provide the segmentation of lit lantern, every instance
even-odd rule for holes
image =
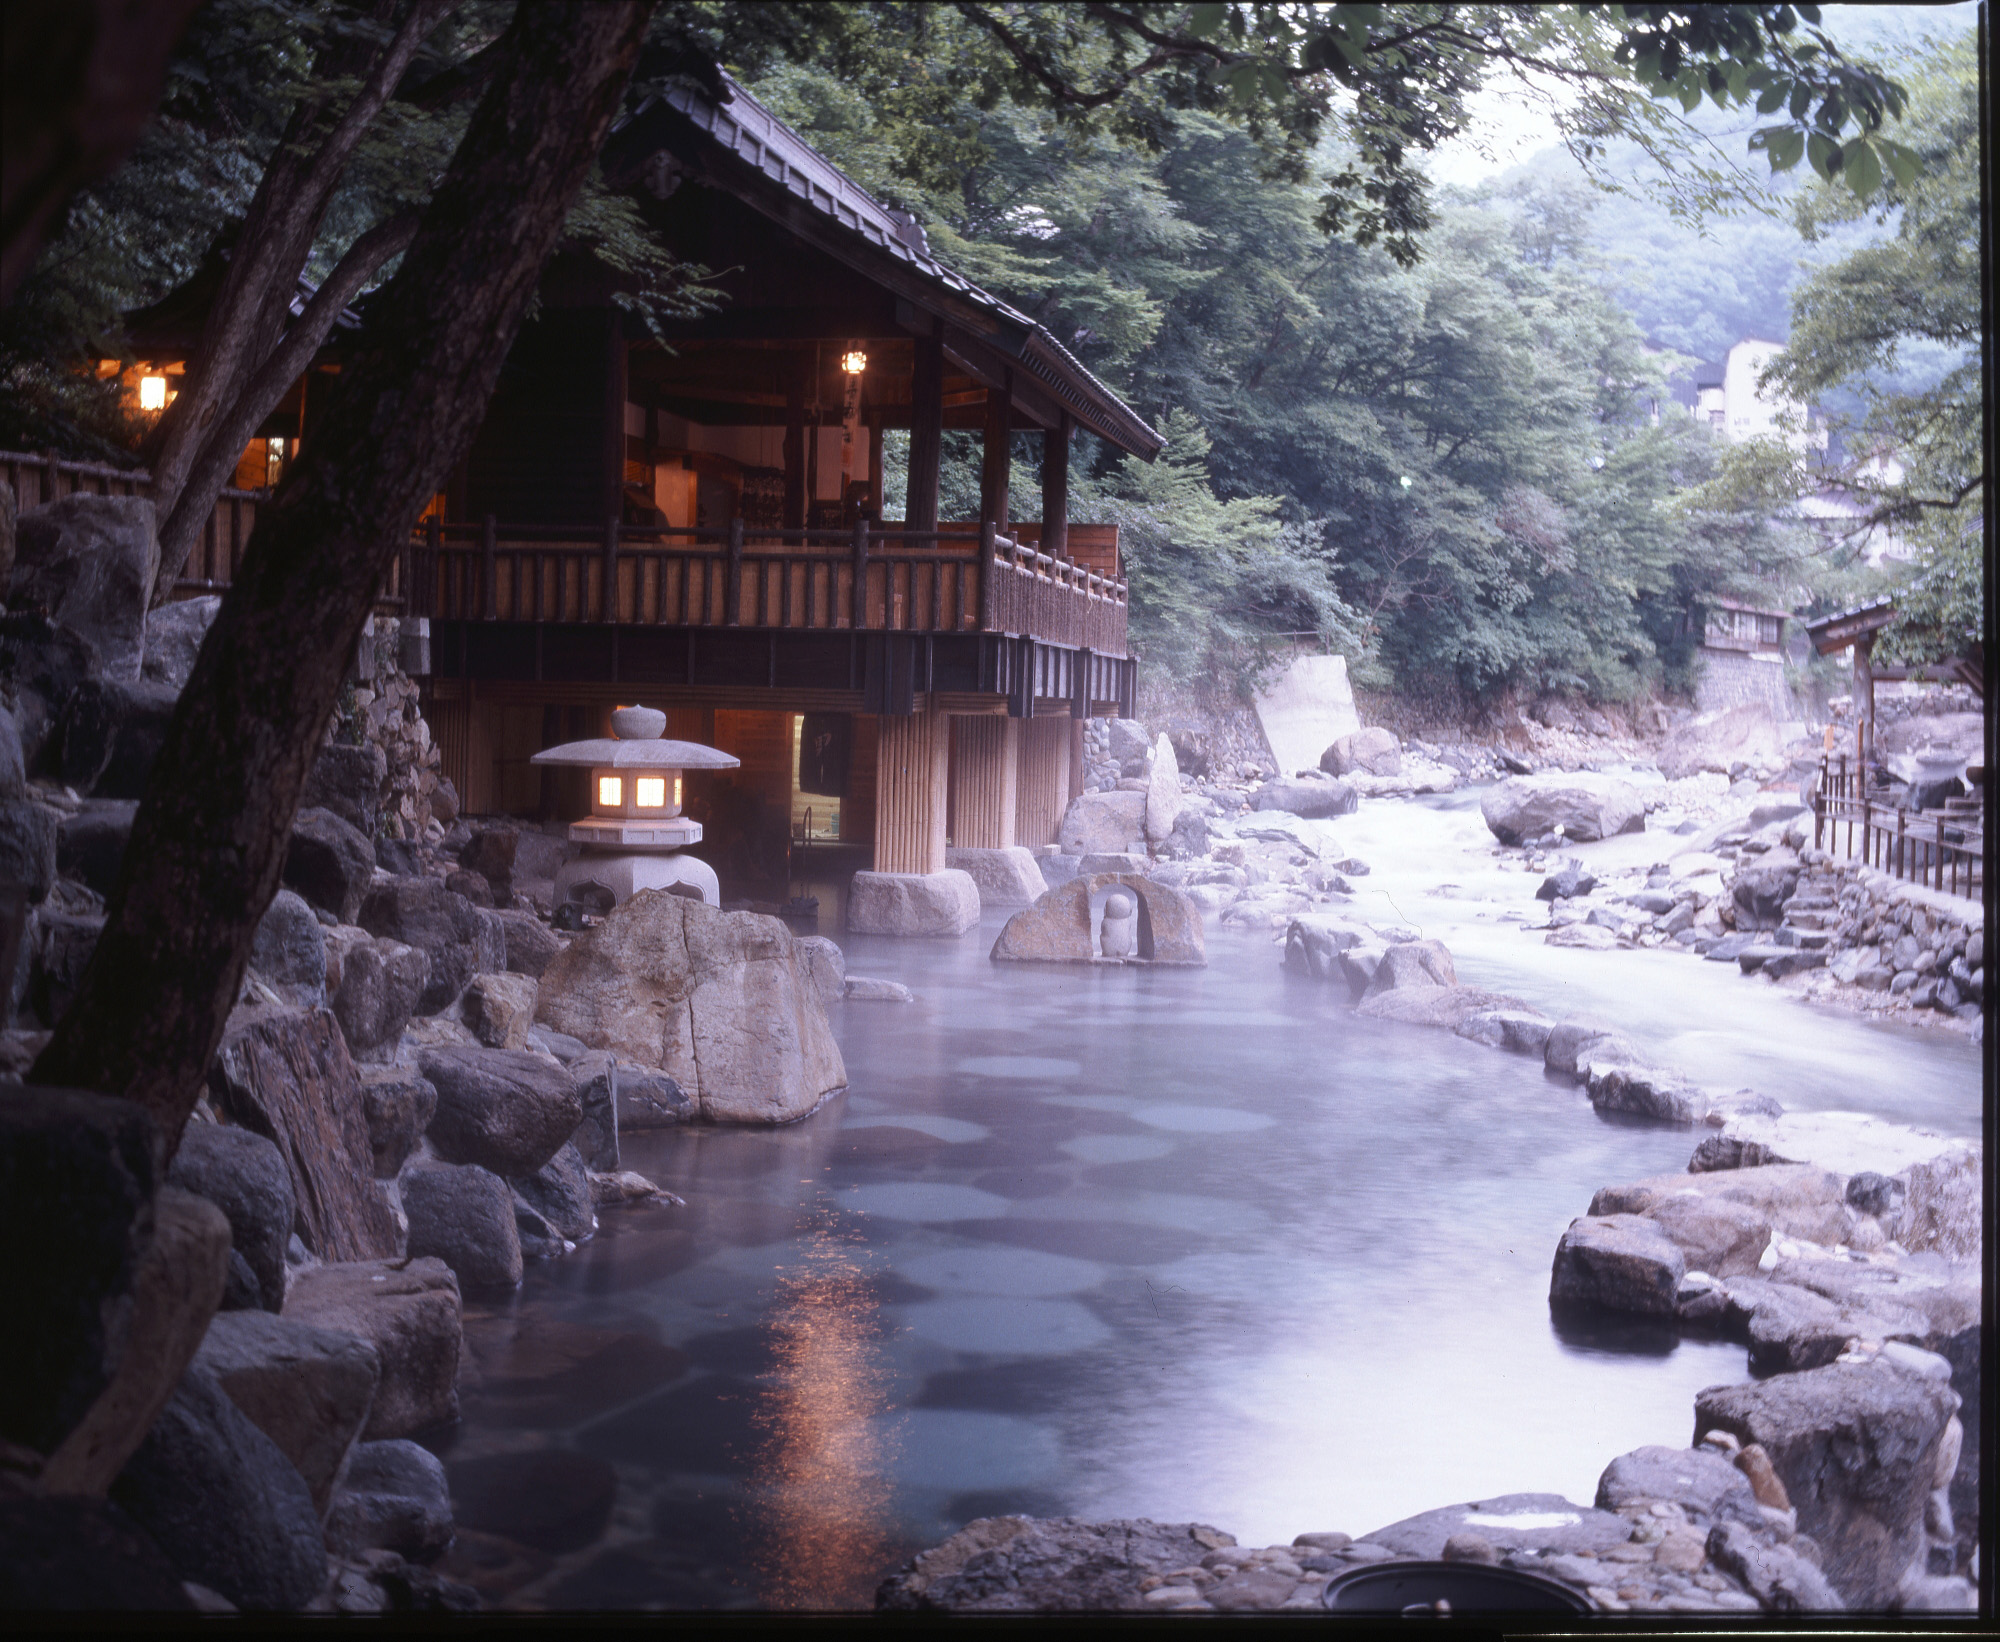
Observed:
[[[680,851],[702,839],[702,826],[682,815],[683,770],[736,768],[739,760],[718,749],[694,743],[662,739],[667,717],[655,708],[621,707],[612,714],[613,737],[565,744],[534,755],[530,762],[545,766],[581,766],[590,769],[592,813],[569,827],[570,839],[585,846],[584,855],[560,869],[553,886],[558,905],[593,885],[619,904],[642,889],[682,888],[695,891],[711,905],[719,905],[719,884],[710,866]]]
[[[159,411],[165,408],[167,401],[167,384],[164,375],[143,375],[139,385],[139,401],[141,409],[147,411]]]
[[[867,354],[859,348],[852,348],[842,356],[842,370],[849,375],[859,375],[864,372],[867,366]]]

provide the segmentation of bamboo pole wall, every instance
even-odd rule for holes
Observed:
[[[1015,844],[1021,720],[999,715],[956,716],[951,719],[950,794],[951,842],[962,848],[1005,848]]]
[[[928,874],[944,869],[949,737],[947,716],[925,711],[907,716],[880,716],[876,795],[874,871]]]
[[[1014,842],[1030,847],[1056,842],[1068,799],[1070,718],[1054,716],[1019,720],[1021,738]]]

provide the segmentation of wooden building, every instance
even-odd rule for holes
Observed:
[[[725,104],[679,89],[651,101],[613,133],[603,163],[680,256],[714,271],[724,302],[658,341],[619,304],[608,273],[580,257],[557,260],[544,281],[540,316],[523,329],[469,457],[423,522],[407,568],[411,612],[430,621],[428,709],[450,775],[470,812],[537,812],[550,802],[531,755],[552,743],[600,734],[613,706],[638,701],[667,710],[672,735],[725,747],[743,767],[689,797],[695,814],[706,804],[726,892],[755,893],[787,839],[839,837],[878,872],[941,871],[946,848],[1049,843],[1079,780],[1081,719],[1130,709],[1134,683],[1115,530],[1067,523],[1070,443],[1078,428],[1150,460],[1161,439],[1039,325],[939,263],[916,224],[868,195],[737,85]],[[984,454],[979,518],[939,519],[939,454],[946,429],[977,433]],[[1007,495],[1015,434],[1042,438],[1042,519],[1010,520]],[[883,434],[909,431],[903,519],[882,523]]]

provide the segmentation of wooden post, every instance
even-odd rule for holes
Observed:
[[[738,625],[740,613],[741,576],[744,541],[744,524],[739,512],[729,522],[727,540],[728,559],[724,591],[725,608],[724,619],[726,625]]]
[[[996,524],[990,519],[982,521],[976,570],[978,628],[983,634],[996,631],[996,614],[997,590],[995,584]]]
[[[911,438],[904,528],[917,533],[935,532],[938,521],[938,495],[943,407],[943,358],[941,341],[935,334],[915,339]]]
[[[425,547],[421,565],[414,564],[406,543],[404,560],[402,568],[404,574],[403,605],[405,615],[431,615],[432,592],[435,584],[441,540],[441,519],[434,513],[426,520]]]
[[[786,416],[783,452],[785,484],[783,525],[786,530],[806,529],[808,515],[805,416],[805,377],[808,367],[805,356],[795,360],[786,385]]]
[[[1009,722],[1018,724],[1021,741],[1014,842],[1029,847],[1057,843],[1060,824],[1067,807],[1070,718],[1049,716]]]
[[[51,448],[45,452],[42,480],[43,493],[40,499],[43,505],[51,503],[58,499],[59,459],[56,452]]]
[[[1860,758],[1862,781],[1867,782],[1874,759],[1876,742],[1875,696],[1872,666],[1872,650],[1876,635],[1868,633],[1857,639],[1853,647],[1855,684],[1861,700],[1857,702],[1857,728],[1861,739]]]
[[[873,871],[901,873],[933,873],[944,869],[948,748],[947,719],[940,713],[925,711],[879,718]]]
[[[867,625],[867,572],[869,552],[869,521],[865,515],[857,518],[853,531],[852,551],[851,628],[858,632]]]
[[[950,717],[949,802],[951,841],[959,847],[996,849],[1011,847],[1016,841],[1021,719],[990,715]]]
[[[982,471],[982,523],[990,523],[999,534],[1007,533],[1009,525],[1009,487],[1011,475],[1011,447],[1012,415],[1010,371],[1003,386],[987,390]]]
[[[1075,420],[1066,412],[1062,412],[1056,430],[1045,430],[1043,436],[1041,538],[1038,551],[1052,558],[1067,558],[1067,531],[1069,496],[1069,454]]]
[[[607,624],[615,623],[618,619],[617,584],[617,564],[620,540],[621,520],[618,513],[613,513],[607,519],[604,532],[601,573],[602,588],[599,620]]]
[[[497,519],[489,512],[483,519],[482,541],[483,619],[490,621],[496,620],[498,615],[497,586]]]

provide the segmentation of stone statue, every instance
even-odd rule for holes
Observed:
[[[1131,893],[1123,889],[1113,889],[1104,903],[1100,940],[1102,955],[1108,958],[1132,957],[1136,952],[1136,903]]]

